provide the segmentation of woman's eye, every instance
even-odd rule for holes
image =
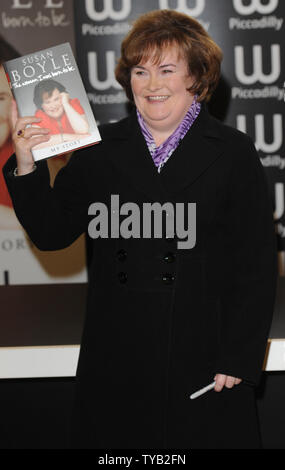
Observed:
[[[172,73],[173,71],[169,69],[164,69],[163,72],[165,74]]]

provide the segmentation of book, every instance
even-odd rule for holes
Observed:
[[[101,139],[93,113],[69,42],[8,61],[3,64],[11,90],[17,104],[20,117],[35,116],[42,121],[31,126],[36,127],[41,127],[50,129],[50,140],[32,148],[33,157],[35,161],[45,159],[73,151],[77,149],[98,143]]]

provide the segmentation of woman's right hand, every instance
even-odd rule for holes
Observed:
[[[41,143],[46,142],[50,139],[50,130],[38,127],[32,127],[26,128],[27,125],[35,125],[40,122],[40,119],[33,117],[25,117],[19,118],[16,103],[14,99],[12,102],[11,112],[12,139],[14,144],[17,162],[17,172],[19,176],[27,174],[34,170],[34,161],[31,150],[35,146]],[[23,135],[19,134],[22,130]]]

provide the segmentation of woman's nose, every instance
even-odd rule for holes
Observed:
[[[161,86],[161,81],[160,77],[156,74],[150,74],[148,84],[148,88],[150,91],[154,91],[160,89],[162,85]]]

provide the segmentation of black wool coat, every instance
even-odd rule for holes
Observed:
[[[259,381],[273,309],[277,274],[276,245],[271,204],[263,169],[251,139],[246,135],[223,124],[210,116],[203,104],[201,114],[159,174],[154,165],[139,127],[135,112],[121,122],[101,126],[102,143],[76,152],[66,167],[59,172],[52,190],[49,185],[49,177],[46,161],[38,162],[36,172],[14,178],[15,156],[10,159],[3,170],[17,216],[35,244],[42,250],[56,250],[67,246],[86,230],[95,215],[87,215],[91,203],[100,202],[108,206],[108,213],[118,217],[121,205],[128,202],[135,203],[143,211],[144,203],[196,203],[196,243],[192,249],[178,248],[177,237],[169,239],[163,230],[162,237],[141,238],[110,237],[93,239],[93,258],[90,274],[88,304],[77,374],[77,394],[73,425],[73,447],[86,448],[194,449],[199,448],[258,448],[260,444],[255,405],[254,387]],[[189,395],[212,382],[216,372],[244,379],[241,384],[219,393],[212,391],[195,400],[190,400]],[[119,195],[120,207],[110,207],[111,195]]]

